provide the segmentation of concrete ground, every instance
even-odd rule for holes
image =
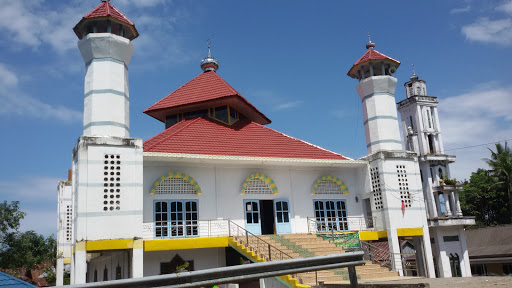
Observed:
[[[469,288],[492,287],[501,288],[512,287],[512,277],[508,276],[481,276],[479,277],[467,277],[445,278],[420,278],[398,279],[387,281],[382,281],[360,280],[359,284],[387,284],[384,286],[388,287],[393,284],[408,284],[425,283],[429,284],[430,288]]]

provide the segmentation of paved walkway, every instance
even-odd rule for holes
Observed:
[[[488,276],[484,277],[472,277],[450,278],[427,278],[397,279],[389,281],[380,281],[360,280],[359,283],[363,284],[367,283],[370,284],[394,284],[392,283],[401,284],[424,283],[429,283],[430,288],[471,288],[492,287],[499,288],[512,287],[512,277],[508,276]]]

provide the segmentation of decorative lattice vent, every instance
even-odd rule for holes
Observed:
[[[411,197],[409,189],[408,182],[407,173],[404,165],[396,165],[398,177],[398,181],[401,201],[404,203],[405,207],[411,207],[412,203]]]
[[[159,184],[155,190],[155,194],[197,194],[195,187],[188,181],[182,178],[178,177],[171,177],[164,180]]]
[[[343,194],[343,193],[340,187],[334,181],[330,180],[321,180],[318,182],[318,186],[316,189],[316,194]]]
[[[377,210],[379,210],[383,208],[382,194],[381,187],[380,176],[379,174],[378,167],[373,167],[375,168],[370,168],[371,179],[373,192],[373,196],[375,208]]]
[[[121,194],[121,155],[105,154],[104,165],[104,188],[103,211],[111,211],[120,210]]]
[[[66,241],[71,241],[71,229],[72,225],[71,222],[72,214],[71,216],[72,211],[71,209],[71,205],[67,205],[66,208],[66,215],[65,220],[66,218],[65,231]]]
[[[267,184],[264,180],[257,178],[255,178],[248,181],[247,180],[247,185],[245,188],[245,193],[248,194],[273,194],[272,189],[269,184]]]

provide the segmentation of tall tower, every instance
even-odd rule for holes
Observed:
[[[353,66],[348,73],[348,76],[358,79],[359,83],[356,88],[362,102],[367,151],[370,154],[382,150],[402,150],[402,144],[399,131],[397,114],[394,97],[397,79],[391,76],[396,70],[400,64],[400,62],[379,52],[374,49],[375,44],[370,41],[366,45],[367,51]]]
[[[84,114],[83,133],[73,151],[72,204],[73,216],[71,270],[71,284],[79,284],[93,281],[93,273],[87,263],[87,255],[98,251],[120,267],[114,270],[105,268],[105,278],[109,280],[119,278],[142,277],[142,240],[137,240],[142,237],[142,184],[143,172],[142,139],[130,138],[129,127],[129,106],[128,67],[133,51],[131,41],[139,35],[134,24],[110,4],[109,0],[104,0],[93,10],[84,16],[73,29],[79,39],[78,46],[85,62],[86,69],[84,89]]]
[[[402,236],[413,240],[417,252],[416,256],[420,275],[424,276],[435,277],[434,268],[432,257],[424,257],[431,254],[431,247],[420,177],[417,157],[415,153],[402,150],[395,99],[396,78],[392,77],[400,62],[375,50],[375,44],[370,41],[366,44],[367,51],[352,67],[348,72],[348,76],[360,80],[356,88],[362,102],[364,123],[368,155],[363,158],[369,162],[369,178],[371,186],[364,201],[370,202],[372,216],[374,216],[376,229],[385,232],[386,236],[379,240],[387,239],[392,257],[394,269],[403,275],[400,240]]]
[[[398,109],[401,116],[403,137],[406,142],[406,150],[414,152],[418,156],[423,193],[427,209],[427,216],[431,234],[434,240],[433,251],[437,265],[438,277],[472,276],[469,261],[464,230],[464,225],[475,225],[474,219],[463,216],[460,205],[459,196],[462,186],[448,180],[450,176],[449,164],[455,162],[455,156],[445,154],[442,140],[440,123],[437,110],[438,104],[437,97],[428,96],[426,82],[422,80],[415,74],[413,65],[413,74],[404,85],[406,92],[406,98],[398,103]]]
[[[134,50],[131,40],[138,38],[138,33],[133,23],[111,5],[109,1],[104,0],[98,7],[86,15],[82,19],[73,29],[80,40],[78,46],[82,55],[86,68],[84,88],[84,113],[83,136],[106,136],[129,137],[129,99],[128,76],[128,66]]]

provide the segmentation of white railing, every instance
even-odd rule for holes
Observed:
[[[174,225],[168,226],[168,236],[158,237],[155,236],[154,222],[143,223],[143,239],[148,239],[177,238],[187,238],[208,237],[229,236],[229,220],[223,219],[218,219],[216,220],[201,220],[193,221],[193,224],[188,223],[189,228],[191,226],[194,228],[192,233],[186,229],[183,225]]]
[[[365,231],[374,230],[376,220],[375,216],[371,217],[357,216],[350,216],[348,217],[325,217],[319,218],[309,217],[307,218],[308,226],[308,233],[323,233],[351,231]]]

